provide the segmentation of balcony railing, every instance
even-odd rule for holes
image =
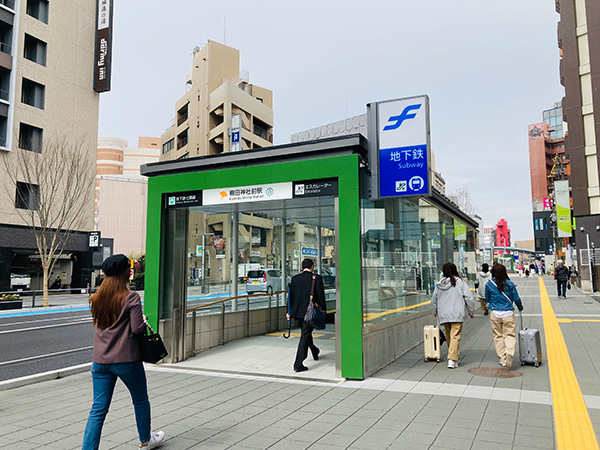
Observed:
[[[178,150],[187,145],[188,141],[188,137],[186,135],[185,137],[179,140],[177,144],[177,148]]]
[[[187,113],[178,118],[177,125],[178,126],[179,126],[185,122],[188,118],[188,114]]]
[[[0,42],[0,51],[10,55],[12,50],[12,46],[3,42]]]

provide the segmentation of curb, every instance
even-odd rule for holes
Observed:
[[[40,382],[53,380],[63,378],[67,376],[89,371],[92,362],[83,364],[59,369],[9,380],[0,381],[0,391],[3,391],[33,384]]]

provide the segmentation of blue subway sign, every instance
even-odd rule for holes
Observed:
[[[380,102],[369,105],[369,136],[374,136],[373,142],[369,141],[369,158],[373,179],[371,187],[372,192],[371,197],[376,198],[423,195],[430,195],[430,190],[431,183],[429,170],[429,111],[428,96],[423,96]]]
[[[306,247],[301,247],[301,252],[302,256],[308,256],[317,257],[317,250],[316,248]]]

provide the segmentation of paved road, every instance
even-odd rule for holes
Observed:
[[[18,317],[0,318],[0,381],[66,367],[91,361],[91,352],[94,330],[92,326],[89,311],[76,311],[74,312],[37,314]]]

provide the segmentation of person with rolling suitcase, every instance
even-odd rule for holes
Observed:
[[[470,288],[467,283],[462,280],[458,274],[457,268],[455,264],[449,262],[443,265],[443,278],[437,283],[436,283],[431,303],[434,316],[439,318],[440,325],[444,324],[445,335],[448,345],[448,368],[453,369],[458,367],[458,357],[459,347],[462,331],[463,322],[467,315],[474,318],[474,303]]]
[[[514,303],[521,312],[523,310],[523,306],[515,285],[509,278],[505,266],[501,264],[494,264],[491,271],[492,275],[492,280],[488,281],[485,288],[485,296],[488,303],[488,308],[491,312],[490,317],[495,349],[501,366],[511,368],[515,352],[516,342],[515,330]]]

